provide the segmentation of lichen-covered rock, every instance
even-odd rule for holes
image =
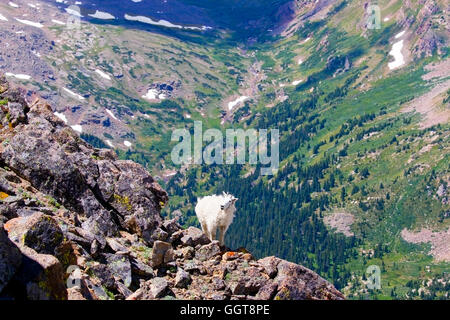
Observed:
[[[224,253],[222,257],[223,260],[225,261],[229,261],[234,260],[238,258],[239,258],[239,253],[231,251],[227,251],[229,252]]]
[[[179,249],[175,250],[175,257],[179,258],[183,260],[190,260],[194,257],[195,253],[195,249],[194,248],[190,246],[186,246]]]
[[[180,268],[179,268],[176,274],[175,281],[175,287],[180,288],[186,288],[190,282],[191,280],[190,274]]]
[[[33,249],[38,253],[54,255],[56,250],[63,242],[63,234],[56,221],[50,216],[38,212],[28,217],[21,217],[10,220],[5,224],[5,228],[8,232],[8,235],[11,240],[15,242]]]
[[[205,273],[205,268],[203,264],[199,261],[195,260],[187,260],[183,265],[184,270],[192,274],[193,273],[198,273],[202,274]]]
[[[275,283],[271,282],[267,282],[263,287],[261,287],[256,296],[256,299],[259,300],[269,300],[273,299],[277,291],[278,287],[279,286]]]
[[[276,277],[274,280],[278,285],[278,293],[275,298],[283,300],[285,299],[294,300],[315,299],[320,300],[344,299],[344,296],[327,281],[309,269],[304,267],[278,258],[279,262],[277,265],[278,272]]]
[[[268,274],[270,278],[274,278],[276,275],[278,271],[277,266],[280,261],[281,260],[277,258],[272,256],[271,257],[267,257],[259,260],[258,263],[264,268],[266,273]]]
[[[40,254],[30,248],[23,246],[19,246],[22,253],[22,263],[13,280],[15,289],[20,289],[23,293],[25,298],[31,300],[67,300],[67,291],[66,284],[64,280],[64,272],[61,264],[56,257],[46,254]]]
[[[161,228],[159,227],[154,230],[149,239],[146,240],[150,243],[154,241],[165,241],[169,238],[169,234]]]
[[[201,247],[197,250],[195,254],[195,258],[201,261],[205,261],[210,259],[220,254],[221,252],[219,241],[214,241],[210,243]]]
[[[0,294],[3,289],[8,283],[12,278],[15,273],[19,267],[21,263],[22,259],[20,250],[11,241],[4,230],[1,221],[0,224]]]
[[[23,122],[25,121],[26,117],[26,111],[22,106],[20,103],[14,102],[10,102],[9,104],[8,102],[9,115],[9,119],[13,127],[17,125],[18,123]]]
[[[100,281],[102,285],[106,288],[110,290],[114,290],[116,287],[116,283],[112,272],[110,268],[105,264],[96,264],[91,267],[90,270]]]
[[[52,217],[36,211],[34,214],[28,216],[24,216],[12,219],[7,222],[4,227],[8,232],[9,238],[20,246],[25,246],[30,248],[41,254],[49,254],[55,256],[61,262],[62,266],[66,268],[76,262],[76,258],[74,254],[72,244],[64,239],[63,233],[56,220]]]
[[[14,131],[0,130],[0,137],[9,141],[7,145],[0,150],[0,161],[31,183],[33,187],[52,197],[61,204],[86,218],[83,226],[98,237],[97,241],[103,245],[105,237],[116,236],[119,228],[124,228],[139,235],[152,244],[152,234],[163,224],[159,211],[168,199],[167,194],[141,165],[128,161],[118,160],[114,153],[96,150],[81,140],[78,135],[53,114],[50,107],[43,102],[37,101],[30,107],[23,101],[14,105],[18,118]]]
[[[24,98],[25,95],[23,91],[19,89],[10,87],[5,78],[0,75],[0,89],[1,97],[3,101],[7,101],[7,105],[0,106],[0,123],[3,127],[8,128],[12,128],[16,126],[19,122],[25,121],[28,108]]]
[[[129,250],[123,243],[123,242],[121,238],[107,238],[105,239],[108,245],[114,252],[118,252],[125,253],[129,251]]]
[[[165,204],[168,199],[167,194],[149,174],[142,166],[131,161],[117,161],[113,164],[119,169],[120,174],[117,178],[115,186],[115,192],[109,202],[120,214],[124,219],[123,225],[129,230],[140,235],[146,240],[151,241],[154,230],[162,224],[162,219],[159,213],[161,206]]]
[[[122,281],[123,284],[127,287],[131,286],[132,276],[131,265],[128,257],[123,255],[119,255],[115,254],[116,255],[106,255],[106,259],[108,267],[111,271],[112,275]]]
[[[194,227],[190,227],[187,229],[182,231],[181,243],[185,246],[192,246],[194,247],[198,245],[204,245],[209,243],[210,241],[207,237],[200,229]]]
[[[158,267],[169,261],[165,259],[166,255],[166,254],[169,250],[173,250],[171,244],[166,242],[160,241],[155,241],[153,247],[151,258],[151,263],[152,267]]]
[[[136,259],[131,259],[131,264],[132,272],[137,275],[143,278],[144,279],[148,279],[154,277],[155,275],[154,271],[152,267]]]
[[[163,228],[170,234],[172,234],[182,229],[181,227],[175,219],[170,219],[172,220],[165,220],[163,223]]]
[[[82,223],[82,229],[91,235],[92,235],[95,240],[100,243],[102,248],[104,248],[106,244],[106,237],[114,237],[118,236],[119,229],[117,225],[112,217],[111,213],[103,209],[99,209],[96,213],[91,215],[87,220]]]
[[[169,285],[166,279],[158,277],[151,280],[150,281],[150,289],[151,295],[155,298],[161,298],[169,294]]]

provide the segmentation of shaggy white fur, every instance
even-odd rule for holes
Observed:
[[[221,195],[215,195],[199,198],[198,202],[195,208],[196,214],[204,232],[211,241],[216,240],[217,228],[219,228],[220,236],[220,244],[223,245],[225,234],[232,222],[236,211],[235,204],[238,199],[230,194],[224,193]]]

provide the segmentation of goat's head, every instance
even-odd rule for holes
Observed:
[[[233,206],[235,206],[234,205],[238,199],[232,195],[224,192],[222,196],[223,200],[223,202],[221,205],[221,210],[226,210]]]

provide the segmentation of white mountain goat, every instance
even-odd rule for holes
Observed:
[[[204,232],[211,241],[216,240],[217,228],[219,228],[220,236],[220,244],[223,245],[225,234],[232,222],[236,211],[235,204],[238,199],[230,194],[224,193],[221,195],[217,195],[207,196],[203,198],[199,198],[195,210],[196,214]]]

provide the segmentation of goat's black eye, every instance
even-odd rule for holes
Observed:
[[[222,204],[221,207],[222,211],[224,208],[224,206]]]

